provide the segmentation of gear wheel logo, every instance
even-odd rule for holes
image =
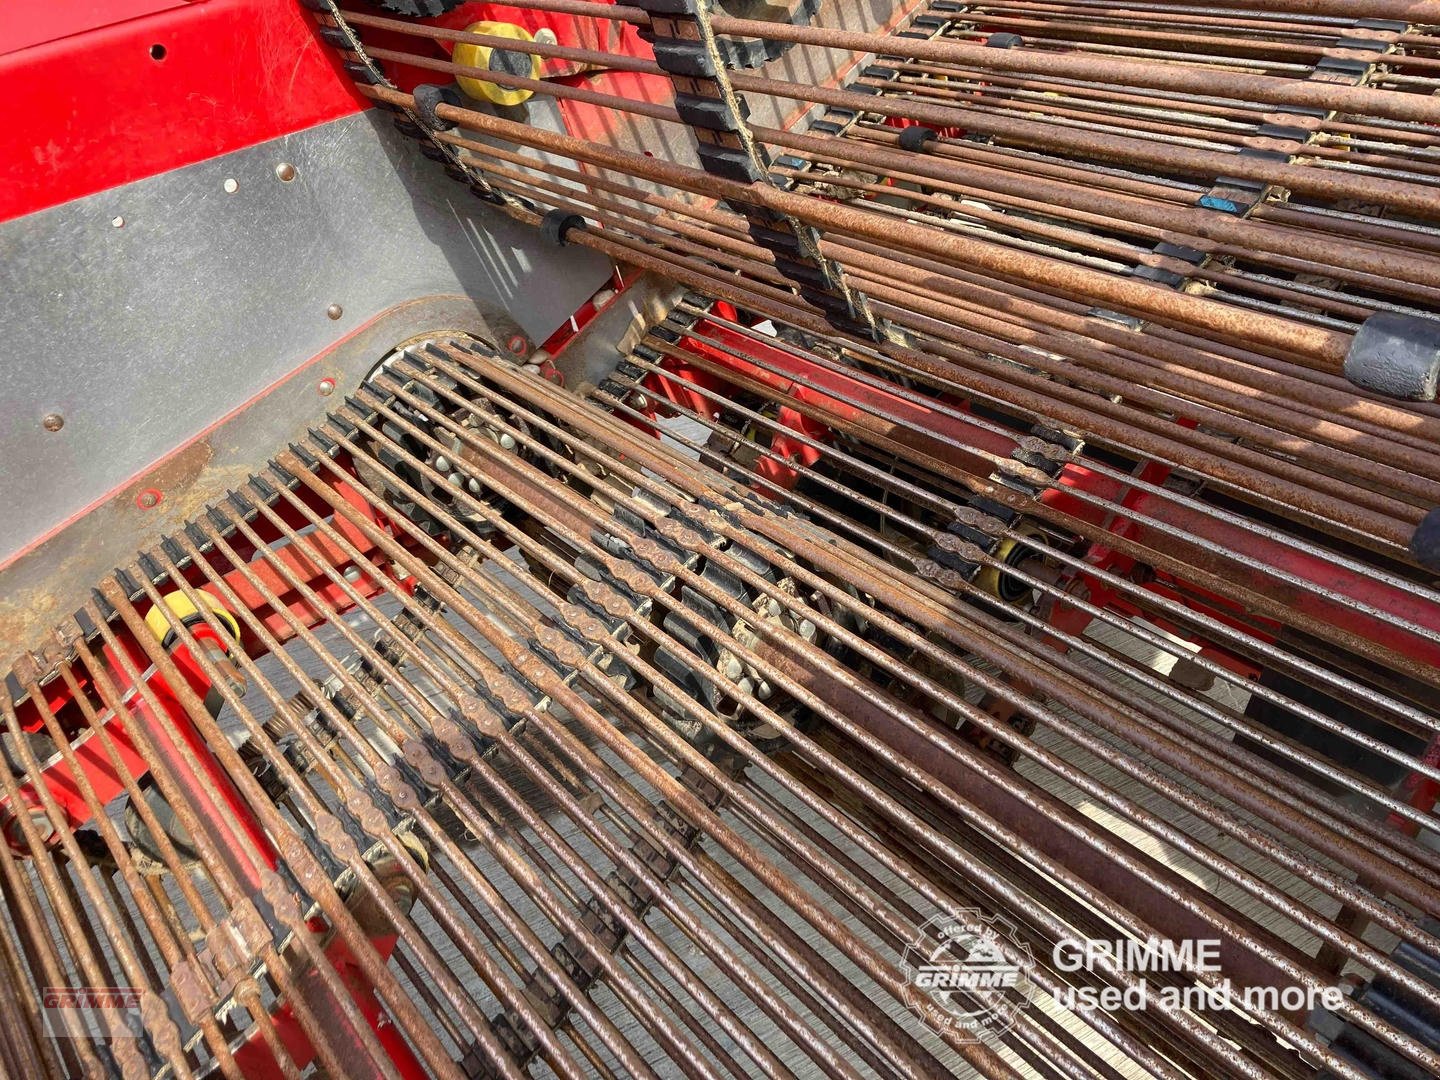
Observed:
[[[1036,988],[1023,974],[1034,954],[1020,938],[1014,924],[1001,915],[986,915],[978,909],[966,908],[937,915],[924,924],[901,956],[906,973],[905,1004],[932,1027],[955,1029],[964,1042],[988,1042],[1009,1030],[1034,997]]]

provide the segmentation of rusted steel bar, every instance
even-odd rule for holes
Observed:
[[[939,257],[1090,294],[1103,301],[1158,316],[1216,326],[1310,362],[1321,369],[1338,371],[1348,348],[1349,336],[1233,308],[1223,304],[1075,266],[1067,266],[1030,254],[952,234],[939,234],[919,226],[885,220],[850,207],[813,200],[765,184],[747,185],[715,178],[698,170],[605,147],[463,109],[442,105],[436,111],[445,118],[516,143],[547,149],[598,165],[718,198],[738,198],[793,216],[814,226],[888,243],[896,243]],[[413,102],[410,96],[381,87],[366,87],[363,92],[376,99],[402,105]],[[483,152],[484,144],[451,135],[441,135],[443,141]]]
[[[1269,748],[1407,817],[1416,812],[1376,788],[1357,783],[1353,778],[1270,736],[1230,711],[1218,708],[1213,702],[1161,680],[1115,653],[1052,627],[1023,609],[1013,609],[1012,616],[1022,621],[1041,636],[1052,636],[1064,642],[1068,649],[1049,661],[1072,676],[1088,678],[1088,669],[1074,665],[1067,653],[1072,650],[1087,655],[1183,706],[1195,710]],[[1259,775],[1268,784],[1289,794],[1295,801],[1286,805],[1297,809],[1337,836],[1347,837],[1357,832],[1366,833],[1372,842],[1386,848],[1405,842],[1403,833],[1377,827],[1376,822],[1351,814],[1343,821],[1329,818],[1330,809],[1309,803],[1318,792],[1263,760],[1236,750],[1228,740],[1219,739],[1212,743],[1213,750],[1227,759],[1240,775]],[[831,527],[856,534],[865,544],[888,549],[893,557],[912,564],[918,557],[913,552],[892,545],[877,533],[841,517],[822,505],[778,486],[773,489],[778,497],[791,501]],[[1424,850],[1407,844],[1408,852],[1389,852],[1389,858],[1424,880],[1429,889],[1440,887],[1439,864]],[[906,516],[799,463],[784,462],[818,485],[828,486],[880,514],[904,521]],[[1062,603],[1086,608],[1098,618],[1118,621],[1115,617],[1018,570],[1004,568],[999,561],[985,555],[987,563],[1055,596]],[[1192,740],[1198,735],[1192,726],[1177,723],[1173,717],[1138,697],[1127,703],[1153,720]],[[962,613],[981,622],[989,633],[1027,647],[1013,627],[975,607]],[[676,411],[718,431],[714,420],[672,403]],[[985,598],[984,590],[961,580],[954,587],[979,601]],[[780,430],[781,426],[750,410],[738,409],[753,422]],[[781,454],[758,446],[759,453],[781,463]],[[939,536],[916,521],[906,521],[909,528]],[[1165,639],[1150,635],[1148,642],[1165,651]],[[703,447],[681,436],[670,436],[698,451]],[[864,474],[864,463],[852,459],[846,465]],[[882,484],[888,475],[874,469],[869,475]],[[1213,782],[1217,775],[1212,766],[1205,766],[1204,776]],[[944,596],[932,592],[931,601],[945,603]],[[832,448],[826,448],[827,456],[846,457]],[[810,442],[803,434],[791,432],[788,436]],[[710,394],[691,383],[692,392]],[[1423,866],[1413,860],[1418,857],[1430,864]],[[1221,772],[1218,779],[1224,780],[1229,772]],[[917,581],[915,587],[924,588],[926,583]],[[1171,645],[1177,655],[1184,651]]]
[[[1103,756],[1103,751],[1102,754]],[[1042,676],[1041,678],[1043,678]],[[1074,704],[1074,703],[1073,702],[1073,704]]]
[[[838,49],[974,66],[987,70],[1079,78],[1154,89],[1194,92],[1310,109],[1379,116],[1416,123],[1434,123],[1440,119],[1440,106],[1408,94],[1226,71],[1224,80],[1216,80],[1213,72],[1198,64],[1155,64],[1107,57],[1045,52],[1028,49],[988,49],[983,45],[946,39],[934,40],[879,35],[817,27],[716,16],[711,20],[717,32]]]
[[[848,467],[862,472],[880,485],[894,485],[893,479],[886,481],[886,474],[878,469],[864,467],[864,463],[843,452],[820,445],[800,433],[796,433],[793,437],[803,442],[808,442],[817,450],[828,456],[835,456],[838,460],[847,462]],[[1097,506],[1101,504],[1108,513],[1127,518],[1133,517],[1137,520],[1143,520],[1154,521],[1151,517],[1134,507],[1127,507],[1104,500],[1095,500],[1090,495],[1086,495],[1087,501],[1096,501]],[[1324,586],[1314,582],[1304,582],[1292,576],[1286,575],[1280,570],[1273,570],[1274,575],[1289,588],[1307,589],[1320,595],[1332,595]],[[906,497],[914,498],[939,504],[940,513],[950,516],[959,516],[959,508],[952,504],[946,504],[945,501],[917,491],[912,488],[908,488],[902,492]],[[805,412],[810,412],[827,425],[834,425],[845,429],[845,420],[839,418],[826,410],[813,410],[807,406],[801,405]],[[1163,500],[1183,500],[1174,492],[1166,492],[1140,481],[1135,487],[1142,485],[1147,490],[1151,490]],[[1426,593],[1415,610],[1422,613],[1433,613],[1434,598],[1432,593]],[[714,366],[693,354],[685,354],[685,361],[704,370],[710,370],[714,373]],[[1414,763],[1410,758],[1390,749],[1380,750],[1387,755],[1394,755],[1395,759],[1410,765]],[[1063,553],[1055,549],[1051,549],[1043,543],[1037,543],[1038,550],[1056,557],[1063,557]],[[1410,625],[1407,629],[1412,629],[1422,635],[1434,637],[1434,629],[1429,629],[1416,625]],[[1332,721],[1321,721],[1326,727],[1330,727],[1337,732],[1344,732],[1345,727]],[[1174,536],[1186,536],[1182,531],[1162,527],[1162,533],[1174,534]],[[1273,651],[1271,656],[1280,662],[1287,659],[1281,651]],[[653,370],[661,370],[648,365],[645,360],[635,360],[639,367],[649,367]],[[699,387],[693,387],[693,392],[700,393],[704,396],[714,396]],[[756,422],[771,426],[773,422],[756,416]],[[751,384],[759,389],[759,393],[765,393],[765,388],[759,384]],[[1215,632],[1224,637],[1225,633],[1223,628],[1215,628]],[[663,376],[673,380],[678,378],[674,374],[668,373]],[[1335,595],[1335,600],[1340,600],[1348,606],[1350,602]],[[1210,549],[1224,554],[1224,549],[1217,549],[1210,544]],[[1186,537],[1196,543],[1203,543],[1196,537]],[[629,408],[619,403],[615,403],[615,408]],[[709,418],[698,418],[707,423],[712,423]],[[661,351],[671,351],[668,347],[661,346]],[[1124,477],[1116,477],[1116,481],[1126,481]],[[1230,631],[1231,636],[1239,636]],[[1012,538],[1018,534],[1011,533]],[[731,405],[726,408],[737,408]],[[1318,554],[1326,554],[1321,552],[1314,552]],[[776,425],[776,432],[780,430]],[[901,491],[898,486],[896,490]],[[1130,589],[1136,588],[1132,585]]]
[[[1152,744],[1146,743],[1149,752],[1170,763],[1179,769],[1186,770],[1196,779],[1227,793],[1228,798],[1234,798],[1242,805],[1247,805],[1251,810],[1277,824],[1287,828],[1295,828],[1297,823],[1290,815],[1290,809],[1274,805],[1268,809],[1255,802],[1240,789],[1234,789],[1226,788],[1231,779],[1225,772],[1217,776],[1211,765],[1200,765],[1190,753],[1182,753],[1177,757],[1163,749],[1158,749],[1158,744]],[[1434,903],[1435,899],[1433,891],[1435,881],[1431,877],[1424,886],[1416,890],[1415,883],[1405,884],[1398,880],[1392,880],[1392,885],[1415,900],[1423,906]],[[1345,837],[1349,831],[1349,827],[1344,827],[1344,831],[1335,833],[1335,840],[1341,848],[1351,848],[1351,854],[1348,858],[1354,858],[1369,868],[1373,863],[1369,848],[1351,847]],[[987,621],[989,632],[1001,636],[1011,636],[1012,632],[1000,621]],[[1311,757],[1301,755],[1300,759],[1308,765],[1320,770],[1326,770],[1324,766]],[[1103,727],[1110,727],[1108,713],[1098,717],[1094,716],[1090,717]],[[1106,706],[1112,708],[1143,707],[1143,701],[1137,698],[1124,706]],[[964,590],[979,599],[985,594],[980,590],[969,586]],[[1014,575],[1030,584],[1030,577],[1026,576],[1022,572],[1018,572]],[[1073,707],[1078,707],[1074,698],[1066,697],[1067,702]],[[1056,664],[1064,670],[1067,660],[1057,660]],[[1220,743],[1222,749],[1228,749],[1229,743]],[[1124,737],[1137,737],[1132,734],[1126,734],[1118,731]],[[1043,624],[1037,621],[1034,625],[1038,628],[1043,628]],[[1090,712],[1081,707],[1081,711],[1086,711],[1086,716],[1090,716]],[[973,618],[981,618],[981,613],[977,613]],[[1309,793],[1313,796],[1313,789],[1309,789]],[[913,560],[915,556],[906,556]],[[1129,719],[1135,719],[1132,713]],[[1073,640],[1079,642],[1080,638]]]
[[[1279,380],[1229,362],[1227,358],[1177,349],[1147,335],[1139,336],[1101,321],[1069,314],[1053,305],[1029,303],[996,293],[988,293],[986,303],[988,310],[1004,310],[1011,305],[1021,303],[1026,314],[1068,329],[1083,330],[1086,335],[1156,358],[1167,359],[1180,367],[1163,366],[1165,372],[1184,370],[1186,375],[1223,388],[1236,376],[1257,385],[1281,387]],[[1428,451],[1431,444],[1412,436],[1420,432],[1412,416],[1390,406],[1365,402],[1352,393],[1336,392],[1286,379],[1283,385],[1285,398],[1266,399],[1292,406],[1313,402],[1309,415],[1321,417],[1320,422],[1295,420],[1309,434],[1323,435],[1332,428],[1325,418],[1338,412],[1358,414],[1353,423],[1384,437],[1377,450],[1399,446],[1411,446]],[[583,183],[726,229],[726,236],[738,235],[740,218],[649,193],[627,189],[625,185],[551,165],[546,172]],[[525,182],[568,199],[586,197],[573,190],[490,164],[486,172]],[[1370,415],[1406,425],[1410,431],[1374,426],[1358,417]],[[526,159],[497,148],[490,151],[490,156],[520,164]],[[1405,459],[1406,469],[1425,472],[1426,467],[1412,454]],[[590,203],[599,208],[620,213],[618,203],[597,201],[591,196]],[[1334,445],[1356,445],[1352,439],[1336,429]],[[1268,410],[1263,415],[1267,423],[1276,424],[1284,413]],[[1134,381],[1142,384],[1155,376],[1149,374]],[[981,285],[981,279],[966,277],[967,281]],[[1025,291],[1010,289],[1018,296],[1028,295]],[[1230,396],[1231,401],[1250,401]]]
[[[1142,1055],[1143,1057],[1143,1054]]]
[[[71,768],[81,795],[90,807],[101,838],[167,967],[173,970],[180,962],[193,958],[193,949],[185,935],[177,935],[149,892],[141,884],[139,871],[95,792],[87,773],[76,762],[73,746],[36,686],[25,687],[29,698],[37,703],[47,732]],[[107,929],[107,938],[126,966],[131,985],[143,986],[150,982],[141,971],[150,964],[148,954],[137,954],[132,944],[135,935],[118,930],[118,921],[128,914],[113,892],[102,900],[96,895],[94,878],[87,874],[81,876],[92,906]],[[158,1026],[161,1033],[155,1040],[180,1075],[191,1075],[179,1048],[178,1032],[167,1016],[158,1016],[153,1002],[147,1002],[143,1010],[147,1024]],[[225,1038],[213,1016],[207,1014],[196,1018],[222,1075],[238,1077],[239,1073]],[[105,745],[119,776],[129,772],[114,752],[109,736],[100,725],[93,736]],[[26,739],[16,739],[19,755],[32,776],[40,770]],[[21,725],[8,698],[0,704],[11,731],[18,731]],[[284,1061],[279,1041],[270,1030],[270,1045],[278,1060]],[[66,837],[65,843],[71,847],[74,837]],[[249,996],[249,1005],[254,1007],[255,997]],[[173,844],[167,854],[174,859]]]
[[[640,939],[652,953],[660,957],[672,974],[704,1001],[711,1015],[727,1028],[727,1033],[741,1045],[747,1045],[753,1057],[771,1069],[778,1068],[778,1062],[753,1043],[745,1030],[731,1025],[725,1013],[714,999],[706,1000],[708,996],[702,987],[682,975],[674,954],[649,933],[641,930]],[[520,801],[508,798],[507,789],[482,758],[477,758],[474,763],[491,781],[493,789],[501,793],[509,805],[509,813],[517,814],[546,839],[550,847],[566,851],[565,861],[594,889],[596,895],[608,894],[610,890],[588,874],[584,864],[562,840]],[[412,644],[402,639],[397,642],[412,660],[440,685],[445,686],[455,693],[462,695],[467,692],[446,673],[439,669],[431,658]],[[530,760],[521,746],[510,742],[506,747],[507,755],[516,758],[536,781],[563,804],[579,806],[574,800],[557,787],[538,766],[530,766]],[[403,688],[409,684],[390,660],[383,657],[352,632],[345,632],[346,637],[376,668],[391,668],[395,673],[394,684]],[[475,663],[483,667],[486,662],[461,638],[441,627],[439,632]],[[310,511],[306,512],[302,503],[296,501],[292,504],[310,517],[316,526],[358,556],[352,545]],[[419,711],[431,713],[430,724],[437,726],[447,723],[439,713],[425,701],[406,692]],[[372,604],[351,587],[340,585],[353,593],[357,607],[379,620],[379,614]],[[630,856],[629,864],[632,872],[643,873],[643,865]],[[531,497],[545,493],[545,489],[527,486],[525,490]],[[723,964],[723,953],[710,944],[712,954]],[[490,725],[498,729],[500,719],[493,717]],[[338,586],[344,579],[338,573],[333,576]],[[521,479],[512,472],[509,482],[514,483]],[[658,892],[664,884],[657,881],[652,886]],[[605,837],[597,836],[596,841],[605,847]],[[832,1061],[828,1067],[839,1070],[839,1065]],[[274,521],[280,520],[268,512],[262,511]],[[243,522],[237,520],[236,524],[245,532]],[[297,586],[304,588],[303,584],[296,581]]]
[[[792,888],[786,887],[770,865],[762,860],[719,819],[667,773],[657,772],[652,762],[626,740],[576,694],[532,661],[522,644],[481,619],[470,622],[510,663],[519,665],[529,679],[540,679],[542,688],[622,756],[691,819],[698,822],[769,887],[783,896],[831,940],[894,993],[898,993],[898,984],[890,973],[828,914]],[[639,711],[631,699],[616,689],[607,679],[599,679],[592,686],[615,705],[641,723],[655,737],[685,755],[696,766],[701,765],[693,750],[650,714]],[[987,1066],[986,1073],[1006,1074],[992,1054],[963,1042],[950,1041],[953,1046],[974,1063]],[[443,591],[454,608],[465,613],[472,605],[441,582],[429,580],[429,574],[417,563],[410,568],[430,586]],[[746,798],[742,790],[728,785],[727,796],[738,799]],[[530,710],[528,716],[544,729],[544,715]],[[743,739],[731,744],[741,751],[754,752]],[[682,849],[671,849],[671,854],[685,862],[689,855]],[[350,519],[350,507],[335,502],[335,509]],[[374,531],[356,516],[351,522],[368,533]],[[411,559],[396,546],[392,553],[407,564]],[[828,988],[848,993],[850,988],[844,983]],[[381,547],[390,548],[391,543],[374,534]],[[366,424],[357,416],[350,420],[365,430]],[[714,723],[708,714],[696,713],[696,717]],[[472,505],[474,501],[461,491],[458,496]],[[311,488],[324,497],[323,485]],[[875,1013],[872,1021],[880,1022],[882,1014]],[[666,680],[656,672],[650,673],[662,682]],[[425,541],[419,534],[412,533],[424,545]],[[716,732],[728,735],[728,727]],[[309,473],[300,472],[303,482]],[[348,440],[333,434],[342,443]]]
[[[427,816],[420,819],[428,824],[427,837],[443,848],[450,847],[449,853],[467,877],[467,885],[501,915],[502,923],[532,950],[532,955],[549,955],[510,907],[501,900],[500,894],[474,874],[470,864]],[[414,792],[362,736],[354,735],[349,743],[363,755],[370,758],[370,766],[382,780],[382,791],[403,805],[417,806],[421,804]],[[549,1028],[532,1008],[520,1006],[524,998],[515,991],[506,977],[477,950],[469,949],[466,956],[483,971],[490,973],[487,983],[496,990],[498,996],[519,1010],[539,1032],[548,1036]],[[333,675],[347,683],[353,700],[363,701],[367,695],[352,673],[348,672],[334,660],[329,650],[319,643],[308,628],[282,605],[284,616],[301,639],[307,641],[316,655],[325,658]],[[571,1065],[566,1066],[568,1056],[552,1041],[550,1045],[552,1066],[559,1066],[567,1075],[578,1076],[582,1074]],[[211,541],[235,565],[244,565],[222,537],[212,527],[209,533]],[[330,722],[343,730],[350,724],[335,707],[326,703],[323,697],[318,703],[327,714]],[[373,814],[366,822],[376,839],[381,839],[390,834],[383,824],[383,818],[376,820]],[[491,1033],[487,1049],[491,1050],[496,1061],[505,1062],[508,1056]],[[275,652],[304,684],[299,667],[282,649]],[[361,797],[364,789],[355,787],[348,797],[362,807],[369,803],[369,797]],[[603,1020],[592,1014],[586,1016],[603,1039],[607,1033]],[[628,1056],[625,1042],[610,1028],[610,1039],[619,1047],[622,1058]],[[221,591],[229,593],[225,598],[247,615],[244,605],[224,586]],[[325,754],[324,748],[315,742],[309,749],[312,754]],[[474,1030],[488,1032],[488,1025],[478,1019]],[[433,911],[444,911],[444,904],[434,901],[432,895]],[[393,916],[405,925],[409,922],[396,910]],[[189,550],[197,562],[201,557],[192,544]],[[403,996],[399,1000],[413,1010],[413,1005]],[[518,1071],[511,1065],[506,1071],[518,1076]],[[259,580],[251,575],[251,584],[258,586]],[[397,845],[391,849],[401,858]],[[296,730],[303,730],[304,724],[296,724]],[[643,1067],[636,1063],[636,1069],[643,1073]],[[558,973],[560,968],[554,967],[551,972]],[[214,579],[216,584],[224,584],[218,579]]]
[[[1086,158],[1148,166],[1163,172],[1208,178],[1234,176],[1326,199],[1367,198],[1428,219],[1440,218],[1440,200],[1430,186],[1374,176],[1355,177],[1307,166],[1265,161],[1233,153],[1169,145],[1136,137],[1065,129],[1039,120],[997,116],[972,107],[928,105],[915,101],[798,84],[736,72],[731,78],[737,89],[922,121],[940,127],[953,127],[1038,148],[1082,155]],[[984,50],[980,50],[1010,57],[1014,50]],[[1170,66],[1152,65],[1160,71],[1173,70]],[[1314,83],[1291,83],[1287,85],[1318,86]],[[1214,83],[1213,76],[1207,73],[1204,80]]]
[[[286,903],[280,878],[266,864],[274,857],[246,840],[226,838],[221,825],[230,814],[211,791],[204,800],[191,798],[205,787],[209,776],[169,716],[102,622],[100,630],[127,676],[154,713],[165,716],[172,730],[152,728],[152,765],[169,765],[173,773],[188,772],[200,780],[199,786],[172,786],[168,800],[195,840],[206,843],[234,882],[240,897],[253,903],[257,897],[291,925],[292,943],[304,958],[291,980],[289,1003],[299,1016],[308,1014],[307,1033],[316,1049],[328,1044],[338,1064],[358,1075],[397,1076],[396,1064],[360,1011],[334,967],[324,957],[316,934],[302,920],[298,903]],[[193,722],[201,724],[210,719],[208,710],[138,613],[122,586],[113,578],[102,586],[102,594],[140,641]],[[371,977],[382,982],[388,976],[400,1020],[416,1018],[408,998],[399,993],[390,975],[326,878],[314,898],[345,937],[351,952],[362,964],[369,960]],[[216,748],[230,778],[249,796],[249,805],[262,817],[279,818],[248,770],[216,729],[221,747]],[[416,1022],[407,1026],[412,1036],[428,1046],[431,1067],[443,1070],[446,1057],[427,1027]],[[287,861],[318,868],[305,845],[285,842],[284,832],[272,833]],[[168,756],[155,745],[162,738],[176,741],[181,753]],[[275,964],[288,963],[277,955]]]
[[[1432,0],[1267,0],[1265,11],[1288,12],[1309,16],[1326,16],[1355,21],[1365,18],[1378,18],[1425,24],[1440,24],[1440,4]],[[514,7],[609,20],[624,20],[643,26],[649,26],[649,14],[641,8],[582,0],[517,0]],[[751,29],[751,21],[726,18],[722,24],[720,16],[713,16],[718,31],[752,37],[766,36]],[[1239,0],[1206,0],[1202,7],[1238,8],[1254,11]],[[347,20],[357,13],[341,10]],[[856,51],[890,51],[888,47],[878,50],[862,48]],[[754,26],[763,28],[769,24],[756,22]]]

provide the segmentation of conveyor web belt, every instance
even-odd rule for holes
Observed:
[[[553,98],[608,141],[563,136],[438,99],[421,102],[381,82],[361,91],[420,122],[402,121],[457,173],[522,217],[562,211],[592,223],[566,234],[572,241],[684,275],[695,288],[763,305],[791,321],[840,321],[873,335],[974,348],[976,335],[1029,345],[1114,374],[1128,360],[1160,389],[1261,420],[1275,404],[1276,374],[1284,374],[1311,409],[1346,376],[1376,390],[1354,332],[1377,313],[1410,320],[1437,310],[1434,163],[1436,42],[1425,26],[1353,16],[1343,3],[1302,15],[1163,4],[961,5],[940,1],[916,9],[894,36],[712,16],[704,21],[718,40],[750,35],[792,48],[785,65],[699,78],[675,73],[704,63],[673,42],[650,59],[535,43],[512,46],[560,65],[591,64],[607,73],[583,81],[496,77],[501,86]],[[366,54],[378,65],[474,79],[443,51],[458,42],[496,43],[464,32],[346,10],[354,32],[388,34]],[[630,22],[664,42],[684,19],[642,9],[562,0],[527,0],[521,5],[591,23]],[[805,80],[806,71],[826,71],[824,48],[879,54],[845,74],[842,86]],[[1260,400],[1216,402],[1230,383],[1261,390]],[[690,127],[701,157],[677,149]],[[645,82],[668,77],[678,97]],[[1078,332],[1101,361],[1066,339]],[[1429,385],[1406,395],[1434,399]]]
[[[1158,935],[1220,939],[1225,977],[1240,985],[1330,985],[1319,952],[1430,1002],[1440,993],[1405,966],[1397,940],[1433,956],[1437,855],[1373,812],[1417,813],[1365,778],[1327,770],[1344,799],[1226,738],[1241,731],[1320,771],[1323,760],[1249,722],[1223,699],[1167,683],[1141,656],[1185,650],[1151,632],[1142,646],[1077,636],[1068,654],[1036,655],[1044,629],[923,554],[921,514],[950,503],[948,480],[850,439],[781,504],[759,500],[733,443],[764,447],[746,428],[766,422],[758,393],[652,439],[651,418],[599,387],[588,403],[469,344],[415,348],[226,503],[100,585],[61,679],[83,702],[84,721],[70,737],[46,723],[63,756],[125,723],[165,798],[132,796],[131,845],[102,813],[82,831],[57,828],[45,854],[43,814],[19,822],[16,845],[32,858],[0,860],[7,911],[3,951],[19,992],[2,1013],[12,1061],[186,1075],[253,1061],[301,1030],[332,1075],[363,1075],[386,1055],[333,978],[367,980],[418,1060],[436,1075],[590,1074],[1009,1075],[1310,1075],[1317,1065],[1360,1076],[1293,1011],[1063,1010],[1032,1002],[987,1043],[906,1010],[907,950],[934,916],[972,907],[1015,928],[999,944],[1026,976],[1016,995],[1045,999],[1065,985],[1133,985],[1135,974],[1056,970],[1057,939]],[[26,1039],[26,999],[74,982],[143,988],[142,1039]],[[234,820],[194,812],[217,788],[186,792],[168,764],[186,716],[217,755],[274,845],[269,857],[233,833]],[[148,634],[141,612],[175,589],[198,602],[203,585],[238,617],[249,658],[204,651],[196,631],[230,632],[213,613]],[[1337,1016],[1429,1069],[1434,1051],[1357,996]],[[171,712],[146,671],[179,688],[178,648],[195,656],[219,700],[179,689]],[[1042,592],[1062,546],[1031,532],[1032,558],[1004,568]],[[1430,716],[1370,691],[1375,708],[1433,726]],[[1178,972],[1150,979],[1196,986],[1217,974]],[[717,315],[690,328],[697,341],[726,328]],[[19,688],[34,703],[47,692],[25,672]],[[11,747],[26,770],[39,765],[24,742]],[[276,996],[302,1006],[271,1021]]]
[[[317,2],[329,42],[377,81],[362,88],[476,193],[516,217],[695,290],[594,386],[565,391],[467,340],[440,340],[399,353],[319,428],[185,530],[139,553],[6,681],[0,877],[0,1063],[13,1075],[629,1076],[1422,1077],[1440,1073],[1440,863],[1431,826],[1440,769],[1440,603],[1430,545],[1440,549],[1440,415],[1420,370],[1375,372],[1376,336],[1432,359],[1440,270],[1434,155],[1438,13],[1430,3],[1297,0],[1257,12],[1226,4],[1037,2],[917,8],[892,37],[713,16],[694,32],[792,45],[786,65],[681,82],[657,60],[504,39],[504,47],[660,81],[661,93],[625,96],[605,80],[487,77],[600,112],[613,142],[563,135],[386,82],[387,67],[464,75],[435,43],[495,40]],[[1142,976],[1107,959],[1070,971],[1057,942],[1151,938],[1218,941],[1219,971],[1194,960]],[[1013,988],[916,997],[916,957],[968,958],[975,923],[1020,977]],[[664,40],[663,12],[571,0],[526,0],[518,6],[635,25]],[[874,53],[835,86],[791,81],[813,52]],[[1146,983],[1147,1008],[1093,1006],[1071,989],[1131,991]],[[1244,991],[1346,989],[1321,1010]],[[1228,1005],[1158,993],[1226,985]],[[784,122],[806,104],[827,110],[808,126]]]

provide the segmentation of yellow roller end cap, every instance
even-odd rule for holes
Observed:
[[[456,46],[451,56],[457,66],[534,79],[540,78],[541,58],[532,54],[461,41]],[[458,75],[457,81],[462,90],[472,98],[506,106],[520,105],[534,95],[532,90],[505,87],[472,75]],[[529,31],[513,23],[483,21],[474,23],[464,29],[468,33],[529,42],[535,40]]]
[[[185,593],[176,590],[162,597],[162,601],[177,620],[183,621],[199,614],[198,609]],[[164,642],[172,632],[171,623],[159,606],[155,604],[145,616],[145,622],[158,639]],[[238,642],[240,636],[240,628],[234,616],[213,598],[203,592],[199,594],[209,609],[229,629],[232,637]]]

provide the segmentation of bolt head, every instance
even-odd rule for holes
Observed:
[[[506,344],[507,349],[513,354],[517,356],[527,356],[531,350],[531,346],[529,340],[522,334],[514,334],[508,340]]]
[[[336,390],[336,383],[334,379],[330,377],[325,377],[320,380],[317,387],[318,391],[321,396],[330,396]]]
[[[274,171],[277,179],[284,183],[288,183],[294,180],[297,175],[297,171],[294,165],[288,162],[282,162],[277,164]]]
[[[63,416],[58,413],[49,413],[42,418],[42,426],[46,431],[53,432],[57,432],[63,428],[65,421]]]
[[[111,221],[112,226],[115,228],[122,228],[125,223],[125,219],[121,216],[116,215]]]
[[[162,495],[157,489],[151,488],[147,488],[138,495],[136,499],[137,506],[142,509],[149,509],[158,505],[162,499]]]
[[[337,303],[331,303],[326,310],[326,315],[331,321],[340,319],[343,314],[343,307]]]

